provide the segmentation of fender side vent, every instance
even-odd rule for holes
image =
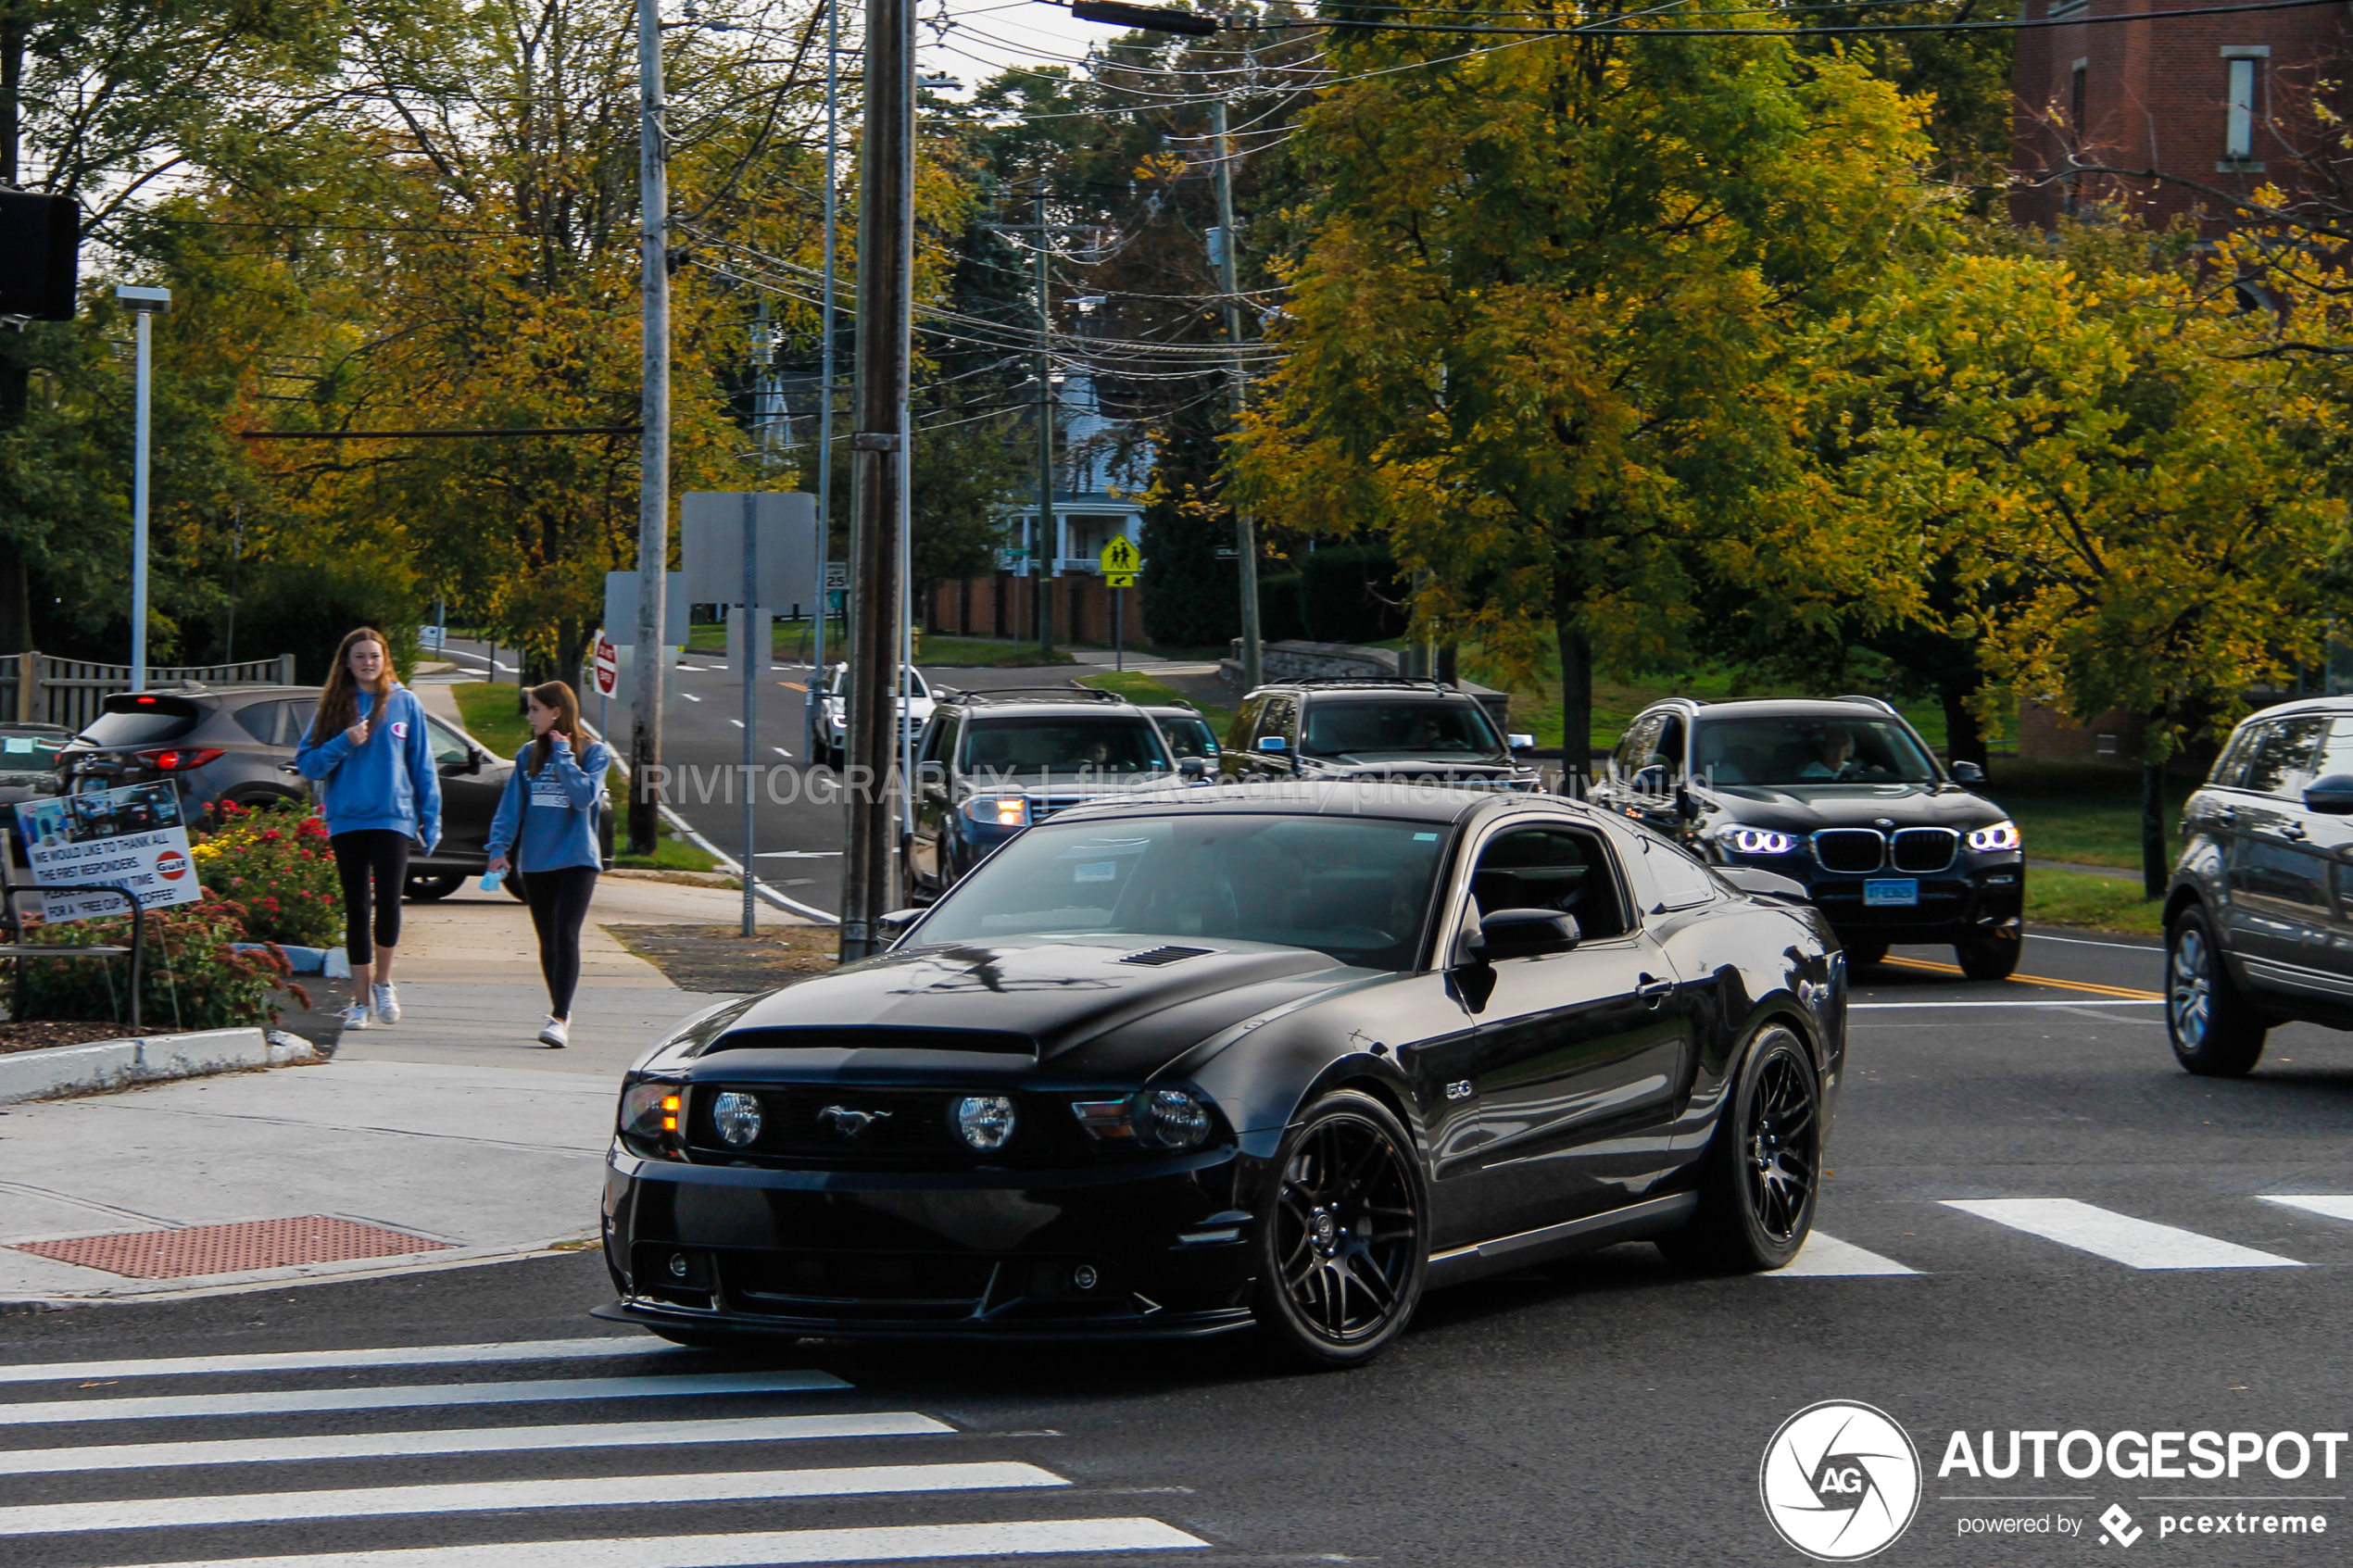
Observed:
[[[1206,955],[1215,950],[1182,946],[1164,946],[1126,955],[1116,960],[1123,963],[1151,967],[1164,966],[1194,957]]]

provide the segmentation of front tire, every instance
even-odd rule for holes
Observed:
[[[1287,1133],[1274,1164],[1274,1187],[1260,1215],[1255,1318],[1293,1356],[1327,1368],[1365,1363],[1403,1330],[1416,1307],[1428,1273],[1428,1206],[1422,1169],[1409,1135],[1385,1105],[1361,1091],[1337,1090],[1315,1101]]]
[[[442,874],[419,873],[409,876],[404,884],[403,892],[406,898],[418,901],[435,901],[449,897],[462,885],[466,879],[462,873]]]
[[[2183,910],[2169,927],[2167,937],[2167,1026],[2174,1055],[2186,1071],[2202,1076],[2236,1077],[2251,1073],[2262,1055],[2268,1026],[2229,978],[2205,911],[2195,906]]]
[[[2014,972],[2022,951],[2022,933],[2013,928],[2006,932],[1994,933],[1981,938],[1956,945],[1957,962],[1966,978],[1974,981],[2007,980]]]
[[[1804,1043],[1788,1027],[1774,1025],[1762,1032],[1745,1057],[1702,1162],[1698,1210],[1684,1227],[1655,1243],[1671,1262],[1701,1272],[1729,1273],[1763,1272],[1783,1267],[1796,1256],[1810,1231],[1818,1192],[1822,1147],[1820,1077]]]

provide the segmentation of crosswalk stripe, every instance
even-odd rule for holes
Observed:
[[[227,1355],[106,1361],[54,1362],[0,1366],[0,1384],[57,1380],[256,1373],[297,1370],[485,1363],[657,1355],[677,1357],[692,1353],[650,1336],[618,1336],[588,1338],[481,1344]]]
[[[1913,1275],[1920,1272],[1817,1230],[1810,1234],[1795,1258],[1790,1263],[1766,1276],[1771,1278],[1894,1275]]]
[[[2353,1197],[2322,1195],[2261,1195],[2264,1201],[2302,1210],[2332,1219],[2353,1221]]]
[[[1943,1200],[1946,1206],[2141,1270],[2280,1267],[2303,1267],[2299,1261],[2177,1228],[2122,1215],[2071,1198]]]
[[[1151,1518],[1129,1517],[814,1530],[751,1534],[495,1544],[145,1564],[140,1568],[779,1568],[791,1564],[1194,1549],[1205,1549],[1210,1543]]]
[[[827,1373],[812,1371],[540,1380],[494,1383],[145,1397],[0,1403],[0,1425],[361,1410],[846,1389],[849,1385]]]
[[[1038,1466],[1012,1461],[979,1462],[468,1483],[115,1500],[0,1507],[0,1537],[533,1509],[617,1506],[1066,1486],[1068,1481]]]
[[[62,1448],[0,1452],[0,1475],[74,1473],[152,1468],[544,1450],[952,1434],[956,1428],[918,1412],[882,1412],[381,1433]]]

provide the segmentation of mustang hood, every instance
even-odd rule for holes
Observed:
[[[1892,819],[1898,827],[1941,826],[1964,831],[2002,820],[2001,809],[1959,785],[1948,784],[1829,783],[1818,784],[1768,785],[1717,785],[1700,797],[1710,812],[1749,825],[1803,834],[1827,828],[1875,826],[1882,819]]]
[[[1334,986],[1378,980],[1377,972],[1350,969],[1313,950],[1216,940],[1119,937],[1078,940],[1013,939],[984,945],[926,946],[875,959],[756,999],[718,1032],[699,1032],[646,1064],[653,1067],[694,1061],[733,1077],[808,1078],[843,1075],[1024,1074],[1044,1068],[1059,1077],[1146,1073],[1228,1025]]]

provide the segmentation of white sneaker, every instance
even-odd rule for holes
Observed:
[[[373,1006],[378,1021],[385,1024],[398,1023],[401,1013],[395,987],[390,982],[372,985]]]
[[[339,1015],[342,1026],[346,1030],[363,1030],[372,1026],[373,1021],[371,1010],[364,1004],[357,1004],[341,1010]]]
[[[551,1048],[564,1048],[568,1044],[568,1026],[566,1022],[550,1016],[538,1033],[537,1038],[540,1043]]]

